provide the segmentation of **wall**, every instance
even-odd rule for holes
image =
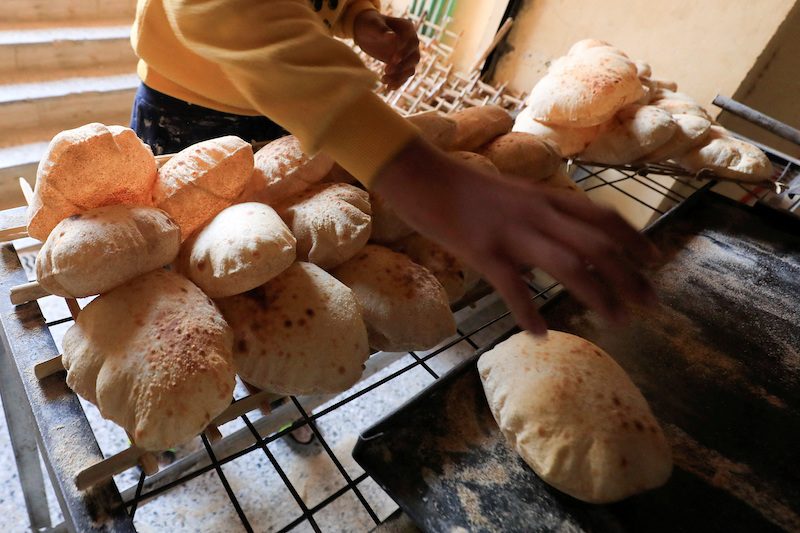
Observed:
[[[800,24],[800,2],[798,2],[785,21],[759,60],[756,66],[736,91],[732,94],[735,99],[794,127],[800,130],[800,40],[797,35]],[[794,157],[800,159],[800,146],[784,140],[726,112],[722,112],[719,118],[720,122],[731,129]]]
[[[453,15],[453,20],[449,28],[452,32],[461,33],[461,37],[453,56],[453,62],[456,69],[465,72],[470,70],[479,56],[492,41],[499,27],[503,15],[508,4],[507,0],[458,0]]]
[[[592,37],[606,40],[621,48],[634,58],[643,58],[651,64],[655,77],[672,79],[678,82],[680,90],[692,95],[705,105],[710,104],[716,94],[734,94],[768,44],[796,0],[672,0],[668,2],[654,2],[650,0],[527,0],[508,39],[513,51],[501,58],[495,77],[498,81],[509,81],[513,88],[528,91],[545,72],[547,62],[565,53],[571,44],[583,38]]]

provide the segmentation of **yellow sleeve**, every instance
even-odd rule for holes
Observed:
[[[375,174],[419,133],[371,91],[377,80],[349,47],[328,35],[324,24],[315,15],[308,0],[163,0],[167,16],[179,40],[196,53],[217,64],[255,109],[297,136],[307,153],[324,151],[368,187]]]

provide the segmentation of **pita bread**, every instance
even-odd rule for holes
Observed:
[[[568,55],[577,55],[591,49],[600,49],[605,52],[619,55],[626,58],[629,57],[624,52],[605,41],[591,38],[579,41],[572,45],[567,54]]]
[[[216,301],[235,334],[234,356],[239,374],[243,379],[261,389],[281,394],[312,394],[342,392],[358,382],[369,354],[366,329],[355,297],[348,288],[318,267],[310,263],[298,262],[265,285],[241,295]]]
[[[339,165],[335,163],[330,171],[319,183],[343,183],[358,186],[359,184],[358,180],[347,171]]]
[[[457,123],[456,134],[451,149],[455,151],[467,151],[474,152],[481,146],[502,135],[511,131],[514,121],[510,114],[501,107],[494,105],[483,105],[485,106],[467,108],[454,113],[449,116]]]
[[[649,87],[651,91],[651,98],[657,97],[656,92],[660,90],[666,90],[676,92],[678,88],[678,86],[676,82],[669,80],[663,80],[651,78],[646,79],[642,82]]]
[[[213,218],[219,212],[230,205],[240,196],[253,172],[253,152],[250,144],[235,136],[227,136],[198,143],[187,148],[174,156],[159,169],[158,176],[153,192],[153,199],[156,206],[166,211],[180,227],[182,240],[186,240],[191,234]]]
[[[677,127],[670,114],[663,110],[652,106],[643,106],[634,104],[625,108],[619,112],[609,124],[605,125],[598,136],[581,155],[581,159],[592,162],[607,164],[627,164],[635,161],[652,152],[669,141]]]
[[[744,181],[758,182],[773,179],[775,169],[766,154],[757,147],[747,142],[732,137],[725,129],[718,126],[712,126],[706,143],[690,150],[684,154],[675,158],[676,162],[683,167],[693,172],[698,172],[704,169],[709,169],[721,176]]]
[[[513,132],[497,138],[480,149],[480,153],[491,160],[501,173],[530,179],[532,181],[538,181],[546,179],[556,171],[562,160],[561,155],[553,144],[529,133]]]
[[[233,334],[213,302],[188,280],[176,274],[159,269],[129,282],[98,297],[83,309],[73,326],[66,332],[63,342],[63,362],[67,372],[67,384],[77,393],[97,406],[101,414],[126,429],[134,438],[137,446],[152,451],[165,450],[185,443],[198,434],[231,403],[235,379],[232,355]]]
[[[390,244],[412,234],[414,230],[400,218],[386,201],[379,195],[374,192],[370,194],[370,199],[372,211],[372,229],[370,241],[383,244]]]
[[[85,297],[104,293],[136,277],[171,263],[177,255],[180,244],[180,229],[163,211],[150,207],[131,207],[119,205],[97,208],[73,215],[61,221],[50,234],[36,257],[37,279],[41,286],[52,294],[73,298]]]
[[[671,139],[663,145],[644,157],[642,161],[649,162],[661,162],[683,154],[694,147],[704,143],[710,132],[711,122],[703,118],[697,116],[685,114],[677,114],[672,117],[676,124],[677,128]]]
[[[242,201],[257,201],[274,206],[296,195],[325,178],[334,166],[334,160],[322,153],[310,157],[304,153],[299,141],[294,135],[288,135],[273,141],[261,148],[254,156],[254,170]]]
[[[119,204],[148,206],[152,204],[150,193],[157,174],[155,159],[150,148],[140,141],[133,130],[120,126],[108,126],[98,123],[91,123],[79,128],[63,131],[53,138],[39,164],[33,198],[27,211],[26,217],[28,233],[31,237],[44,241],[59,222],[68,217],[96,207]]]
[[[592,503],[611,503],[662,485],[668,480],[672,469],[671,451],[662,430],[641,393],[621,367],[607,354],[586,340],[563,332],[550,331],[546,339],[537,338],[526,332],[517,334],[481,356],[477,366],[491,411],[509,444],[545,482],[577,499]]]
[[[296,197],[278,208],[278,212],[297,239],[297,260],[308,261],[326,269],[334,268],[346,261],[362,249],[369,239],[372,226],[371,209],[368,192],[350,185],[340,184],[318,184],[310,187]]]
[[[373,349],[393,352],[430,349],[455,333],[455,322],[449,306],[447,294],[442,286],[428,270],[412,261],[406,256],[377,245],[368,245],[351,260],[334,270],[332,274],[353,290],[362,310],[368,333],[370,345]]]
[[[480,275],[469,267],[466,263],[440,245],[418,234],[414,234],[398,241],[392,248],[396,251],[406,255],[414,262],[424,267],[434,275],[446,291],[450,303],[454,303],[462,299],[468,291],[474,287],[480,279]]]
[[[577,128],[552,125],[548,125],[537,121],[533,118],[529,109],[525,107],[517,117],[513,128],[513,132],[522,132],[531,134],[554,144],[564,157],[570,157],[583,151],[595,138],[599,131],[599,127]]]
[[[683,100],[679,100],[667,98],[665,99],[660,99],[653,102],[650,105],[657,107],[673,115],[682,114],[687,114],[696,116],[714,123],[712,118],[703,107],[696,103]]]
[[[436,111],[430,111],[409,116],[406,119],[420,130],[423,138],[442,150],[449,151],[455,142],[457,133],[457,124],[455,120]]]
[[[220,298],[242,293],[262,285],[285,270],[295,261],[296,249],[296,239],[277,213],[270,206],[253,202],[233,205],[223,210],[209,223],[183,244],[179,263],[182,272],[212,298]]]
[[[624,106],[640,99],[643,95],[644,91],[633,62],[622,56],[605,51],[601,48],[590,48],[581,52],[560,58],[553,62],[547,74],[536,84],[527,100],[532,118],[543,123],[569,127],[587,127],[599,125],[609,120]]]

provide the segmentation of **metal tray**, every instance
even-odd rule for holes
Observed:
[[[800,531],[800,291],[800,219],[765,207],[749,208],[704,190],[661,219],[647,232],[664,253],[664,262],[652,274],[663,304],[657,310],[634,310],[634,322],[625,328],[610,329],[566,294],[554,299],[542,308],[551,328],[575,333],[605,348],[623,366],[643,392],[663,426],[674,451],[675,469],[666,486],[613,505],[588,505],[565,495],[543,483],[504,441],[488,409],[475,366],[479,353],[360,436],[353,457],[425,531],[774,531]]]

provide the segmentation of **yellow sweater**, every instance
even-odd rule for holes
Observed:
[[[377,79],[350,49],[330,35],[349,36],[357,13],[377,7],[369,0],[139,0],[131,41],[139,59],[138,72],[145,84],[170,96],[219,111],[245,115],[265,115],[297,136],[308,153],[323,151],[368,186],[376,172],[417,135],[417,131],[371,91]]]

